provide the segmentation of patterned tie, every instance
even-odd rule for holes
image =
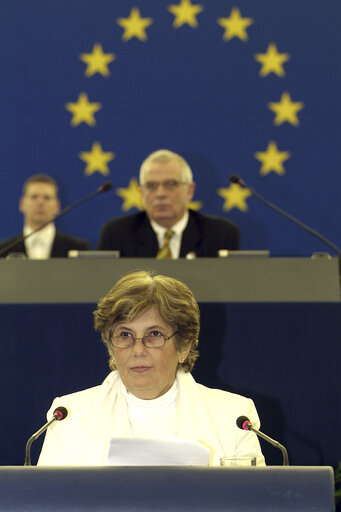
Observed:
[[[156,256],[157,259],[172,259],[172,253],[169,244],[170,240],[174,234],[174,231],[170,229],[167,229],[164,235],[164,241],[162,246],[159,250]]]

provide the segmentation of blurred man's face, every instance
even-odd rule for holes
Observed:
[[[48,183],[40,182],[30,183],[26,189],[25,195],[21,197],[19,207],[20,211],[23,213],[25,225],[33,229],[37,228],[43,223],[53,218],[60,210],[60,204],[56,195],[56,191],[54,186]]]
[[[145,173],[144,179],[144,183],[141,187],[141,193],[144,201],[145,209],[149,219],[154,221],[165,228],[169,228],[176,224],[185,214],[187,207],[193,196],[195,187],[195,183],[182,183],[180,166],[177,161],[169,161],[167,162],[155,162],[151,163]]]

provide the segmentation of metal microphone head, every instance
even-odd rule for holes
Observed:
[[[108,191],[113,187],[112,182],[108,181],[104,183],[98,188],[98,192],[104,192]]]
[[[244,416],[241,416],[237,418],[236,423],[238,427],[239,428],[243,430],[250,430],[250,428],[252,425],[252,424],[248,417]]]
[[[68,415],[68,411],[65,407],[61,406],[55,409],[53,413],[53,416],[55,416],[58,422],[59,421],[64,420]]]

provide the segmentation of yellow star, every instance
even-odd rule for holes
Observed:
[[[173,22],[173,27],[178,28],[187,23],[187,24],[193,28],[198,27],[198,23],[196,17],[204,8],[200,5],[193,5],[190,0],[181,0],[180,4],[176,5],[172,5],[168,6],[168,11],[174,14],[175,18]]]
[[[292,101],[289,93],[283,91],[280,102],[270,102],[268,105],[269,109],[273,111],[276,115],[274,122],[275,125],[280,125],[286,121],[291,124],[295,126],[299,125],[299,121],[296,113],[304,108],[304,102],[294,102]]]
[[[246,200],[252,193],[246,188],[241,188],[240,185],[232,183],[228,188],[219,188],[217,191],[218,195],[219,195],[225,199],[225,202],[223,206],[223,211],[228,211],[235,207],[239,209],[244,212],[248,210],[248,206]]]
[[[117,24],[121,26],[124,30],[122,37],[123,40],[126,41],[134,37],[138,38],[142,41],[147,41],[147,36],[145,30],[149,26],[153,23],[153,18],[141,18],[140,12],[138,8],[132,8],[130,14],[129,18],[117,18]]]
[[[255,158],[263,163],[260,170],[260,175],[267,175],[271,170],[281,175],[285,174],[285,170],[282,163],[291,157],[291,153],[287,151],[279,152],[276,142],[270,141],[267,148],[266,152],[258,152],[254,153]]]
[[[194,210],[198,210],[202,208],[203,203],[200,201],[190,201],[187,206],[189,207],[187,208]]]
[[[261,63],[260,76],[264,77],[272,72],[276,74],[281,77],[285,76],[285,72],[283,68],[283,64],[290,59],[290,55],[286,53],[278,53],[277,46],[273,43],[269,43],[266,53],[262,54],[260,53],[255,54],[255,60]]]
[[[103,152],[100,142],[94,142],[90,152],[79,152],[79,158],[87,163],[85,170],[85,175],[90,175],[97,171],[104,175],[110,174],[109,167],[108,169],[107,163],[113,159],[114,159],[115,155],[113,152]]]
[[[218,18],[217,23],[226,29],[222,39],[229,41],[234,37],[237,37],[243,41],[248,41],[248,35],[245,29],[253,23],[253,18],[245,18],[241,17],[240,10],[237,8],[232,8],[231,12],[230,17],[226,18]]]
[[[101,109],[101,103],[90,103],[87,94],[82,92],[79,95],[78,99],[76,103],[72,103],[70,102],[65,105],[66,109],[73,114],[71,121],[71,126],[77,126],[82,122],[86,123],[91,126],[93,126],[97,123],[94,117],[95,112]]]
[[[85,76],[89,77],[94,75],[95,73],[99,73],[103,76],[109,76],[110,74],[108,67],[109,64],[116,58],[115,54],[111,53],[105,54],[101,44],[98,43],[93,46],[92,53],[84,53],[80,54],[80,59],[88,65],[85,72]]]
[[[131,177],[128,188],[120,188],[116,189],[116,194],[122,197],[124,201],[122,207],[122,211],[127,211],[135,207],[140,210],[144,209],[144,205],[141,193],[140,192],[140,188],[137,179]]]

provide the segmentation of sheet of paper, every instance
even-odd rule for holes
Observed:
[[[115,438],[111,440],[108,459],[108,465],[143,466],[158,465],[156,466],[191,465],[208,465],[211,453],[209,448],[200,442],[193,440],[164,439],[137,439]]]

